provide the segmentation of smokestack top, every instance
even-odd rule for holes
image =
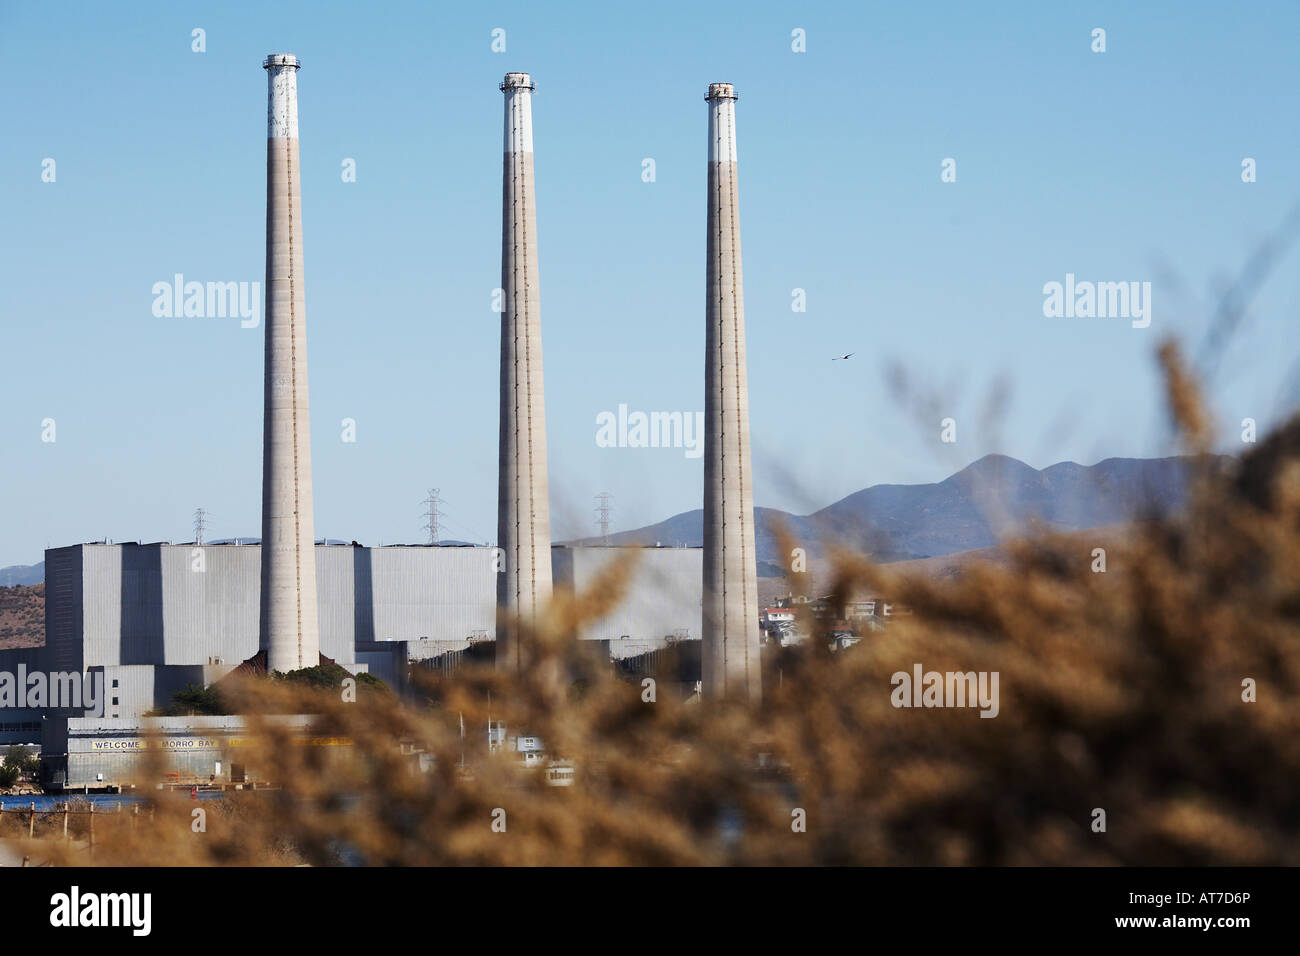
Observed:
[[[289,54],[271,54],[263,61],[263,68],[268,71],[268,139],[297,139],[299,135],[296,76],[301,64],[296,56]]]
[[[265,59],[262,65],[264,69],[291,67],[296,69],[301,67],[301,62],[295,55],[289,54],[270,54]]]
[[[499,87],[505,93],[505,120],[503,149],[505,153],[533,153],[531,105],[531,91],[535,89],[529,73],[507,73]]]
[[[734,116],[736,95],[731,83],[714,83],[709,85],[709,91],[707,96],[709,120],[709,163],[734,163],[738,160]]]

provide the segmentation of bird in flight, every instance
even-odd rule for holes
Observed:
[[[848,353],[841,356],[834,357],[833,360],[846,360],[850,358],[854,353]]]

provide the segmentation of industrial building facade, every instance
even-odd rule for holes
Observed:
[[[115,544],[88,543],[46,551],[46,646],[0,651],[0,673],[80,673],[103,684],[103,709],[92,718],[84,709],[0,706],[0,743],[41,743],[43,752],[53,756],[73,736],[68,720],[84,720],[83,735],[99,720],[141,723],[144,713],[167,705],[175,691],[216,681],[259,652],[260,549],[259,545]],[[399,689],[406,683],[407,664],[496,639],[498,550],[491,547],[390,546],[378,548],[317,544],[315,550],[320,652],[352,672],[369,671]],[[577,639],[607,642],[611,658],[631,657],[680,640],[698,640],[701,633],[701,552],[699,548],[553,547],[551,561],[556,587],[581,594],[597,586],[611,562],[626,562],[628,578],[622,598],[610,613],[584,627]],[[68,776],[68,785],[86,785],[87,778]],[[114,722],[115,733],[133,733]]]
[[[266,290],[261,544],[85,544],[46,551],[46,641],[43,648],[0,652],[0,742],[28,742],[39,725],[43,760],[61,762],[63,786],[105,782],[98,760],[130,761],[150,711],[168,706],[174,693],[191,685],[210,685],[247,661],[264,661],[267,670],[296,670],[328,658],[352,672],[369,671],[402,691],[412,662],[441,658],[493,640],[498,668],[519,669],[530,662],[521,636],[547,606],[554,588],[582,595],[620,578],[624,591],[611,610],[573,636],[618,661],[702,639],[702,691],[713,696],[735,687],[757,700],[760,686],[742,297],[735,179],[734,90],[729,83],[710,85],[707,342],[704,548],[572,548],[551,545],[546,462],[530,74],[508,73],[499,88],[505,95],[503,166],[501,401],[497,547],[372,547],[314,544],[298,117],[298,57],[281,53],[268,56]],[[17,669],[71,676],[101,690],[94,709],[19,695],[4,700],[4,675]],[[218,736],[180,737],[173,747],[217,767]]]
[[[251,784],[268,779],[256,763],[255,730],[240,716],[192,716],[137,719],[76,717],[53,722],[43,742],[47,756],[45,778],[50,789],[87,788],[127,788],[139,783],[149,769],[150,757],[157,757],[166,768],[164,781],[178,785]],[[351,745],[346,738],[312,735],[310,716],[261,717],[267,726],[275,726],[292,734],[303,745],[342,747]]]

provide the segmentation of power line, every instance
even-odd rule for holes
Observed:
[[[441,500],[439,496],[440,489],[434,488],[429,490],[425,501],[426,507],[424,514],[426,521],[424,526],[428,534],[430,544],[437,545],[441,539],[439,520],[442,516],[439,507]]]
[[[474,530],[455,520],[449,513],[442,512],[441,526],[468,542],[474,543],[481,542],[485,545],[488,540]]]
[[[596,497],[598,504],[595,510],[597,514],[597,522],[600,529],[600,535],[604,544],[608,544],[608,537],[611,519],[612,508],[611,504],[613,497],[611,493],[601,491]]]

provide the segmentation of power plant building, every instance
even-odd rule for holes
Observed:
[[[43,742],[46,759],[45,778],[51,789],[120,788],[139,784],[148,767],[149,750],[160,750],[170,780],[178,784],[210,783],[237,784],[267,778],[249,757],[255,751],[246,720],[238,716],[187,716],[138,719],[75,717],[53,722]],[[334,747],[348,746],[350,742],[343,738],[311,735],[311,717],[296,715],[261,717],[268,724],[290,731],[303,744]]]
[[[57,786],[96,786],[129,775],[145,724],[160,730],[193,773],[230,764],[229,741],[240,734],[239,718],[145,718],[190,685],[209,686],[245,663],[282,673],[331,661],[354,673],[371,672],[402,692],[412,661],[443,661],[475,644],[494,641],[496,666],[516,671],[532,665],[526,638],[556,589],[589,594],[616,562],[627,562],[627,587],[617,606],[573,636],[614,660],[628,661],[686,641],[698,641],[703,694],[760,697],[760,663],[734,115],[735,92],[729,84],[710,84],[707,238],[703,548],[577,547],[551,544],[541,332],[531,77],[526,72],[505,75],[502,204],[498,547],[335,545],[315,542],[310,444],[296,56],[275,53],[262,62],[268,76],[262,532],[259,544],[80,544],[46,551],[46,639],[44,647],[0,651],[0,673],[76,674],[103,688],[98,703],[0,698],[0,744],[40,742]]]
[[[175,692],[221,679],[258,651],[261,548],[256,544],[113,544],[87,543],[46,551],[46,644],[42,647],[0,651],[0,673],[78,673],[103,682],[102,717],[94,718],[77,708],[0,706],[0,743],[40,743],[51,754],[72,732],[65,725],[68,720],[140,720],[148,711],[167,706]],[[496,638],[496,549],[488,547],[314,545],[321,654],[350,671],[372,673],[400,691],[405,687],[408,662],[426,660]],[[581,640],[607,643],[610,658],[630,657],[681,640],[700,639],[700,548],[552,547],[549,564],[558,587],[584,593],[595,587],[609,561],[628,560],[630,576],[622,599],[611,612],[574,635]],[[76,725],[86,737],[94,723]],[[68,777],[68,786],[87,782]]]

